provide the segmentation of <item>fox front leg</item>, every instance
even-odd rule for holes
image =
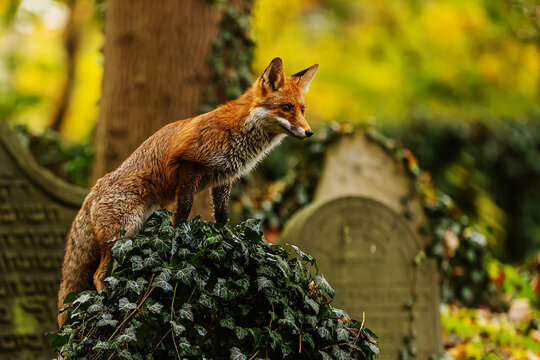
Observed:
[[[219,223],[226,224],[228,220],[229,205],[229,201],[231,188],[231,182],[214,188],[212,189],[212,193],[214,209],[214,215],[215,221]]]
[[[194,166],[187,166],[181,173],[179,177],[179,181],[176,193],[177,210],[174,216],[174,226],[177,226],[188,219],[196,192],[203,175],[202,171]]]

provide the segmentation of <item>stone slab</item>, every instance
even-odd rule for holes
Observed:
[[[53,355],[50,345],[50,338],[44,333],[56,330],[56,297],[60,279],[60,272],[66,236],[72,221],[86,195],[86,190],[65,183],[46,170],[37,165],[28,150],[21,145],[16,137],[4,122],[0,120],[0,360],[31,359],[51,359]]]
[[[333,305],[346,311],[355,319],[361,319],[364,311],[366,315],[366,325],[380,337],[381,360],[399,360],[399,352],[407,348],[404,338],[414,333],[418,359],[428,359],[430,355],[442,351],[439,308],[438,277],[435,262],[425,260],[414,266],[414,257],[424,248],[402,216],[378,201],[361,196],[347,196],[313,203],[296,214],[289,223],[282,237],[282,241],[299,246],[304,251],[316,257],[319,268],[337,292]],[[417,299],[411,310],[405,306],[411,299]]]

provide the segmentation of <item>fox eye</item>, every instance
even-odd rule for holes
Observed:
[[[291,110],[291,106],[286,104],[285,105],[281,105],[281,109],[286,112],[289,112]]]
[[[302,114],[303,114],[305,110],[305,106],[302,106],[301,109]]]

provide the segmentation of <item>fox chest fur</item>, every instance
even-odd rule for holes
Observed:
[[[235,134],[230,134],[228,141],[228,146],[224,147],[219,151],[211,155],[208,162],[209,168],[209,173],[207,179],[203,179],[202,186],[214,186],[223,184],[229,182],[246,174],[252,170],[265,156],[269,152],[281,142],[285,136],[284,134],[279,134],[266,131],[257,125],[261,117],[266,115],[260,109],[254,109],[250,114],[242,128]]]

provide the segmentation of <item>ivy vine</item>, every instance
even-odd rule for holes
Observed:
[[[206,100],[200,112],[207,112],[213,110],[217,106],[229,100],[238,98],[252,83],[251,66],[255,44],[249,35],[250,27],[251,11],[253,4],[253,0],[243,0],[235,1],[229,0],[227,1],[216,1],[215,5],[222,9],[222,16],[219,26],[219,32],[213,44],[211,54],[207,61],[211,74],[211,82],[203,89]]]

